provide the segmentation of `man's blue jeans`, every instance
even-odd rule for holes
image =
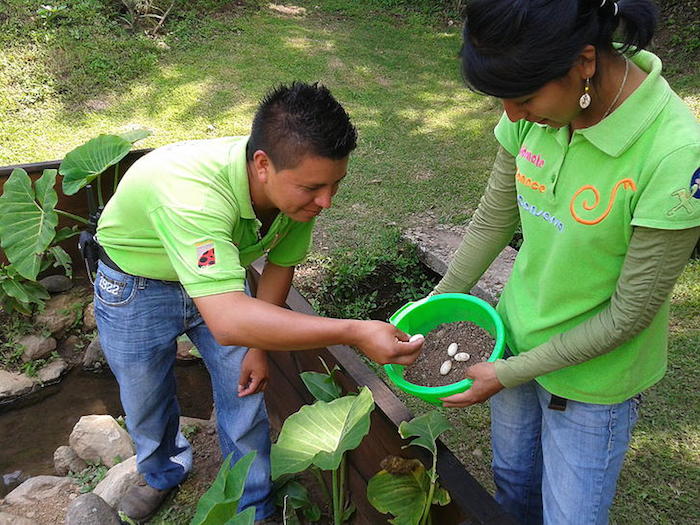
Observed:
[[[608,523],[608,514],[615,492],[616,484],[638,414],[639,395],[620,404],[600,405],[568,400],[565,412],[547,408],[552,396],[534,380],[518,387],[503,390],[490,399],[491,415],[494,477],[497,489],[495,499],[523,525],[603,525]]]
[[[110,367],[120,386],[120,398],[126,414],[127,427],[136,447],[138,468],[149,485],[158,489],[168,489],[182,482],[192,467],[192,448],[179,429],[179,406],[177,401],[174,371],[177,337],[185,333],[199,350],[211,376],[220,444],[224,457],[233,452],[232,463],[253,449],[258,453],[251,467],[239,509],[256,506],[256,520],[266,517],[274,511],[270,496],[271,489],[269,456],[270,450],[269,426],[262,393],[239,398],[236,394],[241,364],[247,350],[243,347],[219,345],[203,321],[193,302],[179,283],[155,280],[125,274],[108,267],[100,262],[95,282],[95,313],[101,344]]]

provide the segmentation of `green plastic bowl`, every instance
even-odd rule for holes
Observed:
[[[505,342],[505,329],[501,317],[490,304],[474,296],[458,293],[446,293],[432,296],[415,302],[409,302],[394,313],[388,321],[407,334],[427,334],[441,324],[462,321],[469,321],[485,329],[495,340],[494,348],[488,361],[491,362],[503,357]],[[404,365],[389,364],[384,367],[391,381],[404,391],[434,405],[442,406],[440,398],[463,392],[471,387],[473,380],[466,379],[444,386],[430,387],[411,383],[403,377]]]

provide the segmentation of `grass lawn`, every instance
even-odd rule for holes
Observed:
[[[125,27],[113,5],[95,0],[65,0],[65,10],[47,13],[38,0],[7,0],[0,9],[0,165],[55,159],[95,135],[139,124],[154,131],[142,146],[153,147],[179,140],[246,134],[257,101],[273,85],[294,80],[319,81],[327,85],[348,110],[359,131],[359,146],[351,161],[350,173],[331,209],[318,220],[324,239],[332,249],[383,251],[387,228],[401,230],[429,211],[440,223],[466,223],[478,203],[497,146],[491,131],[501,112],[498,102],[472,94],[462,86],[457,57],[460,44],[458,24],[449,24],[444,16],[373,9],[380,1],[344,2],[337,0],[298,1],[293,9],[256,2],[195,1],[174,9],[160,36],[153,38]],[[697,524],[700,477],[700,406],[695,380],[699,373],[700,263],[688,266],[674,294],[669,371],[665,379],[648,392],[621,479],[612,519],[617,524]],[[670,82],[700,116],[700,79],[697,36],[699,12],[668,10],[674,16],[659,37],[661,58],[669,61]],[[491,488],[487,408],[446,411],[455,426],[446,440],[481,483]],[[426,407],[413,403],[418,412]]]

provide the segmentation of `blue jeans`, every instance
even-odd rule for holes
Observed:
[[[491,416],[494,478],[496,486],[495,499],[523,525],[603,525],[608,523],[608,514],[615,492],[616,484],[638,414],[639,395],[620,404],[600,405],[568,400],[565,412],[549,409],[551,394],[533,380],[518,387],[503,390],[491,398]]]
[[[242,360],[248,350],[244,347],[219,345],[205,324],[192,300],[178,282],[161,281],[125,274],[108,267],[100,262],[95,282],[95,313],[101,344],[106,358],[120,386],[120,397],[126,416],[127,427],[136,447],[138,468],[149,485],[158,489],[168,489],[182,482],[192,467],[192,448],[179,429],[180,408],[177,401],[174,368],[176,357],[176,338],[185,333],[200,352],[211,377],[220,443],[224,457],[233,452],[232,463],[253,449],[258,453],[251,467],[239,509],[256,506],[256,519],[267,517],[274,509],[271,499],[269,426],[262,393],[238,398],[237,387]]]

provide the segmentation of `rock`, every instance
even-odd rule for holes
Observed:
[[[36,522],[27,518],[21,516],[17,516],[6,512],[0,512],[0,525],[36,525]]]
[[[79,457],[87,461],[99,461],[109,467],[115,466],[117,458],[126,459],[135,454],[131,439],[126,431],[122,429],[114,418],[108,415],[91,415],[81,417],[73,429],[69,438],[69,444]]]
[[[4,502],[11,505],[20,505],[41,503],[48,499],[75,488],[74,484],[69,478],[54,476],[43,475],[30,478],[7,495]]]
[[[71,472],[76,473],[80,472],[87,467],[87,463],[77,455],[75,451],[70,447],[65,445],[57,448],[54,454],[54,468],[58,476],[64,476]]]
[[[74,335],[69,335],[59,346],[59,354],[67,356],[71,356],[80,348],[82,348],[83,344],[81,340],[78,336]]]
[[[50,355],[57,345],[56,340],[52,337],[45,337],[34,334],[24,336],[17,341],[17,344],[23,346],[24,350],[21,358],[24,363],[37,359],[41,359]]]
[[[24,374],[14,373],[2,370],[0,370],[0,399],[6,398],[9,399],[31,392],[34,387],[34,381],[25,375]]]
[[[403,237],[417,246],[419,259],[438,274],[442,275],[446,273],[449,263],[460,244],[466,228],[435,224],[434,217],[426,216],[421,226],[410,229],[404,232]],[[492,304],[496,303],[512,270],[517,251],[510,246],[506,246],[473,288],[470,293]]]
[[[189,339],[181,340],[177,340],[176,359],[181,362],[193,362],[199,360],[197,356],[190,353],[190,352],[194,347],[193,343]]]
[[[35,316],[35,324],[45,327],[50,331],[52,335],[61,335],[77,321],[82,311],[81,302],[75,295],[64,293],[53,297],[47,302],[44,310]]]
[[[109,506],[104,500],[94,493],[86,493],[73,500],[69,506],[67,511],[65,525],[120,525],[121,521],[116,510]]]
[[[125,461],[116,465],[109,470],[106,476],[95,488],[93,492],[104,500],[108,504],[115,508],[117,504],[128,488],[135,484],[140,479],[140,475],[137,470],[135,455]]]
[[[103,353],[99,339],[97,336],[88,346],[85,352],[82,365],[84,370],[96,371],[101,370],[108,366]]]
[[[2,482],[0,485],[0,498],[2,498],[8,493],[15,489],[18,486],[30,477],[24,473],[20,470],[15,471],[2,475]]]
[[[97,326],[94,314],[94,303],[90,302],[85,308],[83,312],[83,326],[86,331],[90,331],[95,330]]]
[[[73,286],[72,280],[67,277],[63,275],[51,275],[39,280],[39,284],[45,287],[49,293],[54,294],[64,292],[70,290]]]
[[[59,358],[49,363],[40,369],[37,373],[38,380],[43,384],[51,384],[57,382],[68,369],[68,365],[64,360]]]

